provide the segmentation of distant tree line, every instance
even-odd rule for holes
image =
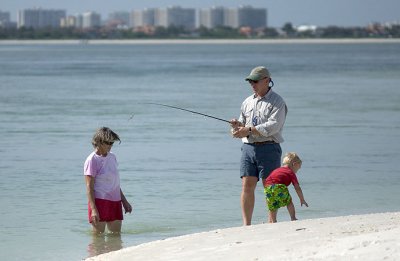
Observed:
[[[69,28],[44,28],[40,29],[26,28],[0,28],[0,39],[59,39],[147,39],[168,39],[185,38],[218,39],[235,39],[260,38],[264,39],[285,38],[400,38],[400,25],[384,26],[377,24],[366,27],[344,27],[332,26],[311,30],[299,31],[294,28],[291,23],[287,23],[281,28],[266,28],[255,30],[248,28],[241,28],[219,27],[210,29],[202,26],[194,31],[188,31],[181,27],[172,26],[166,27],[156,27],[150,32],[139,31],[130,28],[124,29],[105,27],[100,27],[87,29]]]
[[[302,38],[400,38],[400,25],[398,24],[396,25],[384,26],[380,24],[372,24],[367,27],[348,27],[330,26],[316,29],[315,31],[310,30],[302,31],[298,31],[293,27],[291,23],[287,23],[281,28],[287,37]]]

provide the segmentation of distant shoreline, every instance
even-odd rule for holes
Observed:
[[[365,38],[356,39],[346,38],[342,38],[338,39],[144,39],[122,40],[102,40],[98,39],[90,40],[0,40],[0,45],[128,45],[155,44],[153,45],[162,44],[363,44],[386,43],[400,43],[400,38],[383,39],[379,38],[375,39]]]

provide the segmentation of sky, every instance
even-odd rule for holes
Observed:
[[[101,14],[102,19],[107,19],[109,12],[120,11],[132,11],[133,9],[154,8],[164,8],[170,6],[180,6],[184,8],[208,8],[213,6],[236,7],[243,5],[250,5],[257,8],[267,8],[268,12],[267,25],[270,27],[282,27],[285,23],[290,22],[295,26],[304,25],[314,25],[323,27],[332,25],[341,26],[365,26],[373,22],[385,23],[386,22],[400,22],[400,0],[200,0],[202,1],[194,0],[190,1],[186,0],[86,0],[0,0],[0,10],[10,12],[12,21],[16,21],[16,15],[18,10],[39,7],[46,9],[62,9],[67,11],[67,15],[72,15],[89,11],[94,11]]]

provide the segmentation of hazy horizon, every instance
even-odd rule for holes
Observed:
[[[116,11],[131,11],[135,9],[152,8],[163,8],[174,5],[186,8],[208,8],[213,6],[236,7],[243,5],[250,5],[257,8],[266,8],[268,14],[267,25],[271,27],[281,27],[287,22],[291,22],[294,26],[309,24],[307,25],[327,26],[331,25],[344,26],[365,26],[374,22],[382,23],[389,22],[400,22],[400,0],[341,0],[302,0],[304,1],[293,0],[204,0],[200,2],[194,2],[188,3],[182,0],[157,0],[142,2],[129,2],[122,0],[107,1],[73,0],[68,1],[46,0],[2,0],[0,11],[10,12],[12,21],[16,21],[16,15],[19,10],[39,7],[45,9],[62,9],[67,11],[67,15],[72,15],[89,11],[94,11],[100,13],[103,20],[107,19],[109,13]]]

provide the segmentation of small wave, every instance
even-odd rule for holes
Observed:
[[[122,233],[125,234],[139,235],[140,234],[159,233],[163,233],[175,231],[176,229],[172,227],[164,226],[156,226],[148,224],[135,224],[135,227],[133,228],[122,227]]]

